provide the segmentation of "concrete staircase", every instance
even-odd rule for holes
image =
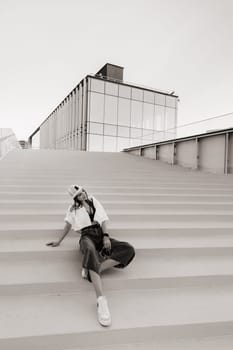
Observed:
[[[233,177],[194,172],[154,161],[120,153],[92,153],[65,151],[12,151],[0,164],[0,349],[7,350],[79,350],[96,349],[123,350],[141,349],[176,350],[232,350],[233,344]],[[81,279],[81,257],[77,248],[79,236],[72,231],[58,248],[47,247],[46,243],[60,236],[64,223],[64,214],[70,202],[66,187],[73,183],[81,184],[103,204],[111,219],[111,236],[131,242],[136,247],[136,258],[130,266],[123,270],[112,269],[102,276],[112,315],[112,327],[105,329],[99,325],[96,318],[96,299],[90,283]]]

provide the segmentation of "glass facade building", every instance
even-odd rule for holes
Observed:
[[[138,145],[151,143],[163,140],[171,139],[176,137],[177,112],[177,102],[178,96],[125,83],[118,77],[122,74],[123,78],[123,68],[113,65],[107,64],[103,68],[106,73],[106,67],[116,69],[112,76],[103,76],[100,71],[95,75],[88,75],[79,83],[42,124],[39,128],[40,136],[40,148],[81,150],[90,151],[120,151],[125,148]],[[114,79],[114,74],[118,76]]]

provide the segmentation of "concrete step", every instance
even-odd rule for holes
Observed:
[[[119,210],[119,207],[122,211],[129,210],[137,211],[143,208],[143,210],[156,212],[157,211],[189,212],[201,211],[208,212],[214,211],[223,212],[233,211],[233,202],[224,202],[220,201],[216,202],[209,201],[203,202],[205,201],[193,202],[188,200],[178,202],[174,201],[160,202],[155,200],[150,202],[151,201],[139,201],[135,200],[121,201],[116,201],[106,200],[101,202],[107,212],[110,210]],[[49,212],[51,211],[61,212],[65,213],[67,209],[71,203],[69,199],[65,200],[56,201],[52,200],[22,200],[0,200],[0,212],[3,213],[8,212],[13,210],[15,213],[26,212],[40,211],[45,211]]]
[[[90,178],[87,180],[88,177],[86,176],[82,178],[73,175],[61,177],[57,174],[55,178],[45,176],[41,177],[41,175],[37,177],[27,176],[25,173],[25,176],[16,176],[18,177],[9,176],[6,178],[0,177],[0,185],[12,186],[48,186],[63,187],[65,188],[71,184],[77,182],[82,185],[90,188],[93,187],[134,187],[141,187],[143,188],[158,187],[162,186],[163,187],[191,188],[212,188],[216,187],[223,188],[229,187],[229,182],[224,181],[220,182],[216,180],[217,181],[203,181],[201,178],[200,181],[188,180],[187,178],[182,181],[178,178],[171,181],[171,179],[164,177],[158,178],[157,176],[150,179],[146,179],[146,181],[140,177],[136,178],[109,178],[105,179],[97,178]]]
[[[178,338],[172,337],[170,335],[168,340],[165,336],[160,336],[154,337],[154,341],[137,342],[133,342],[129,344],[111,344],[105,345],[95,346],[95,350],[149,350],[153,349],[160,350],[204,350],[208,349],[215,350],[232,350],[233,346],[233,335],[211,336],[212,337],[196,336],[193,335],[189,336],[184,334],[182,337]],[[86,346],[82,347],[69,349],[66,350],[93,350],[93,347],[87,347]]]
[[[223,212],[215,211],[204,213],[203,211],[189,212],[155,212],[152,210],[144,212],[142,208],[140,211],[132,210],[123,211],[120,210],[112,212],[113,211],[108,211],[108,216],[112,224],[119,223],[125,223],[138,222],[141,224],[145,223],[145,225],[152,223],[193,223],[191,222],[208,223],[215,222],[219,224],[223,223],[224,225],[228,223],[233,223],[233,211]],[[34,222],[40,225],[40,223],[51,223],[56,222],[60,224],[64,223],[64,219],[65,215],[64,213],[57,214],[53,212],[51,213],[45,212],[41,213],[35,212],[28,212],[22,211],[19,213],[12,212],[0,212],[0,227],[6,223],[10,223],[12,220],[12,216],[14,219],[14,223]]]
[[[136,230],[138,229],[142,231],[150,229],[151,230],[159,230],[166,229],[179,230],[186,229],[184,230],[196,229],[200,231],[204,229],[218,229],[220,232],[225,229],[233,229],[233,224],[231,221],[227,222],[221,221],[220,222],[211,220],[207,221],[191,221],[187,222],[183,221],[169,222],[164,221],[152,222],[144,221],[143,223],[141,220],[136,222],[134,221],[124,221],[120,220],[119,222],[110,222],[108,226],[110,230]],[[43,220],[38,222],[28,221],[23,220],[18,222],[11,220],[11,221],[0,222],[0,232],[8,232],[14,230],[29,230],[33,231],[42,229],[43,230],[55,230],[60,232],[64,226],[64,221],[55,222],[45,221]]]
[[[136,249],[146,249],[149,247],[150,249],[169,248],[210,248],[233,247],[233,229],[224,229],[220,230],[216,229],[205,229],[201,230],[189,229],[179,229],[175,230],[171,229],[153,229],[155,230],[149,229],[143,231],[139,229],[123,229],[119,230],[111,230],[110,236],[119,240],[131,242]],[[49,249],[45,246],[45,242],[58,240],[62,234],[62,230],[50,230],[8,230],[0,231],[1,241],[0,252],[40,251],[47,250]],[[70,232],[63,241],[59,249],[76,249],[80,235],[72,231]]]
[[[133,177],[136,179],[140,178],[153,179],[153,174],[151,173],[157,171],[157,179],[166,179],[172,181],[172,179],[179,180],[186,179],[188,174],[190,179],[198,182],[208,178],[214,180],[214,177],[209,174],[197,174],[194,172],[186,172],[181,169],[177,168],[171,171],[171,167],[165,171],[154,167],[145,169],[143,169],[143,163],[136,167],[128,162],[124,164],[123,161],[115,165],[112,161],[107,170],[107,164],[104,164],[105,168],[103,172],[103,167],[99,163],[97,168],[92,164],[87,164],[83,163],[81,168],[80,164],[72,168],[68,162],[67,169],[61,169],[61,164],[49,164],[48,159],[46,164],[37,164],[35,165],[31,162],[27,164],[22,164],[18,166],[14,163],[10,164],[2,164],[2,174],[5,175],[14,173],[14,177],[22,177],[25,175],[32,178],[45,178],[49,177],[54,178],[65,178],[63,177],[71,178],[75,175],[81,179],[89,178],[93,178],[89,172],[95,170],[95,174],[98,178],[107,179],[111,176],[115,180],[124,178],[129,179]],[[46,172],[44,175],[41,171],[42,168],[46,168]],[[225,176],[219,176],[220,184]],[[66,166],[61,158],[62,166]],[[124,176],[122,171],[124,168]]]
[[[156,289],[144,290],[142,294],[141,290],[122,290],[108,291],[107,295],[112,316],[112,326],[108,329],[102,329],[96,319],[96,300],[92,291],[88,292],[61,295],[57,294],[43,295],[9,296],[1,297],[0,304],[1,311],[0,318],[0,345],[4,350],[15,349],[15,345],[26,350],[35,346],[39,348],[48,350],[62,348],[99,345],[107,345],[112,342],[114,338],[116,343],[126,343],[136,339],[144,342],[154,338],[159,334],[166,334],[169,340],[169,334],[192,334],[198,336],[205,334],[209,336],[221,335],[232,332],[233,304],[233,285],[224,285],[212,288],[212,286],[181,288]]]
[[[130,193],[136,194],[137,196],[141,193],[145,195],[146,194],[196,194],[206,194],[204,195],[212,194],[210,195],[218,194],[222,195],[223,194],[233,195],[233,189],[227,187],[222,187],[216,188],[216,184],[211,188],[191,187],[184,188],[182,187],[176,187],[173,183],[173,186],[165,186],[163,185],[150,187],[140,186],[91,186],[85,187],[88,193],[96,193],[96,192],[104,194],[113,193],[117,193],[121,192],[129,194]],[[30,193],[40,192],[43,193],[49,193],[57,195],[67,194],[67,187],[64,187],[52,185],[39,185],[35,186],[23,185],[0,185],[0,193]]]
[[[111,203],[104,206],[107,212],[109,217],[114,217],[118,215],[126,216],[129,215],[142,215],[146,216],[155,215],[153,216],[162,215],[175,215],[202,215],[224,215],[228,216],[233,214],[233,205],[229,204],[217,205],[213,204],[209,206],[207,204],[199,206],[198,205],[178,204],[177,206],[171,205],[160,205],[151,203],[139,204],[123,203],[123,206],[116,203]],[[6,205],[0,203],[0,217],[7,217],[10,215],[22,216],[44,216],[46,217],[51,216],[53,220],[61,217],[63,219],[71,204],[69,203],[54,203],[56,204],[42,202],[44,203],[33,203],[25,205],[25,203],[20,206],[15,204],[11,206],[11,203],[6,203]]]
[[[187,174],[183,177],[181,173],[177,176],[175,172],[169,172],[168,174],[164,173],[159,174],[157,171],[155,177],[152,169],[151,173],[145,178],[135,175],[130,177],[123,173],[114,176],[114,168],[111,177],[107,176],[103,173],[101,177],[93,177],[93,174],[80,175],[80,169],[73,173],[69,170],[66,175],[56,171],[52,174],[45,174],[38,170],[35,174],[30,174],[30,168],[26,169],[23,173],[15,174],[10,173],[7,168],[4,175],[4,169],[1,161],[1,174],[5,176],[0,176],[0,185],[36,185],[34,184],[42,185],[53,185],[66,186],[72,183],[80,182],[80,184],[94,186],[94,185],[101,186],[108,185],[139,186],[147,187],[150,186],[159,185],[174,186],[175,183],[180,187],[198,186],[203,187],[211,187],[215,186],[219,187],[221,186],[225,187],[232,183],[232,179],[230,175],[228,177],[224,176],[214,175],[214,177],[203,177],[202,174],[198,177]]]
[[[88,167],[82,166],[86,169],[82,170],[79,166],[74,169],[67,166],[67,171],[62,171],[61,167],[55,167],[54,165],[52,169],[48,169],[48,162],[46,165],[42,164],[33,170],[29,166],[23,165],[22,169],[16,169],[14,165],[5,167],[5,170],[2,162],[1,164],[1,173],[6,178],[15,179],[21,180],[23,178],[31,180],[41,180],[45,179],[58,181],[63,180],[71,181],[76,180],[81,181],[81,183],[87,183],[90,181],[111,181],[116,182],[123,181],[130,182],[130,178],[134,182],[141,182],[145,179],[144,183],[156,182],[168,182],[179,183],[183,182],[185,183],[189,182],[198,184],[199,183],[203,183],[228,184],[232,183],[232,178],[219,175],[203,174],[205,173],[185,172],[176,172],[176,169],[170,167],[169,171],[158,171],[158,169],[151,168],[147,171],[142,171],[133,167],[131,171],[126,171],[130,164],[122,165],[124,164],[118,165],[123,169],[119,170],[111,164],[109,169],[103,172],[103,168],[95,169],[93,166]],[[41,172],[42,168],[46,169],[46,173]],[[95,178],[91,172],[91,171],[95,170]],[[154,175],[156,171],[156,177]]]
[[[133,342],[130,344],[121,344],[101,346],[89,347],[84,347],[78,349],[83,350],[129,350],[149,350],[153,349],[162,350],[204,350],[208,349],[215,350],[232,350],[233,346],[233,335],[227,335],[215,337],[205,337],[201,336],[197,337],[184,335],[183,337],[179,338],[169,337],[169,340],[165,337],[157,337],[154,341],[148,342],[149,341],[137,343]],[[77,346],[76,348],[67,350],[78,350]]]
[[[169,192],[170,193],[199,193],[212,194],[218,193],[223,194],[233,194],[233,189],[229,188],[229,186],[219,186],[215,184],[207,186],[202,186],[196,185],[190,186],[178,186],[174,183],[169,186],[161,183],[157,185],[149,186],[136,185],[132,184],[129,186],[123,184],[118,186],[114,185],[110,186],[106,184],[106,185],[85,185],[85,189],[89,192],[112,193],[116,192],[123,191],[127,193],[133,192],[134,193],[149,193],[149,194],[162,192],[163,193]],[[12,184],[10,185],[0,184],[0,192],[34,192],[35,190],[43,192],[49,192],[62,193],[67,190],[67,189],[70,184],[66,186],[46,184],[42,185],[18,185]]]
[[[153,247],[163,248],[176,247],[224,247],[232,245],[233,232],[232,227],[219,229],[215,227],[211,228],[208,227],[196,228],[189,227],[185,228],[148,228],[143,230],[135,226],[131,228],[130,227],[112,228],[110,231],[110,236],[115,237],[120,240],[128,240],[132,242],[140,248]],[[51,240],[57,240],[62,234],[62,229],[30,229],[20,229],[19,227],[13,230],[11,229],[0,229],[1,244],[0,251],[6,249],[11,246],[12,248],[7,250],[21,249],[28,241],[29,247],[32,251],[35,244],[38,248],[44,241]],[[79,234],[71,230],[67,237],[63,242],[64,245],[70,244],[71,247],[74,239],[75,242],[80,236]]]
[[[103,273],[104,285],[106,290],[129,288],[135,289],[156,288],[165,286],[170,287],[182,284],[197,285],[222,283],[222,276],[229,282],[233,282],[233,248],[225,247],[221,248],[217,247],[207,248],[201,248],[137,248],[135,261],[124,270],[116,269]],[[37,293],[48,293],[55,290],[62,292],[69,292],[86,290],[88,285],[81,278],[81,264],[82,256],[76,244],[71,248],[65,247],[45,247],[45,242],[43,242],[43,246],[36,250],[6,251],[0,253],[0,273],[1,277],[0,292],[3,295],[8,295],[16,291],[24,294],[33,291]]]
[[[64,334],[60,340],[59,349],[62,350],[114,350],[149,350],[153,349],[164,350],[205,350],[209,349],[214,350],[232,350],[232,326],[231,322],[214,323],[189,325],[167,327],[157,327],[137,328],[136,333],[134,329],[125,331],[124,330],[116,331],[107,331],[101,339],[98,334],[92,332],[90,342],[90,338],[88,343],[93,345],[87,346],[85,342],[87,335],[82,333],[65,336]],[[57,350],[57,343],[53,341],[53,336],[47,336],[43,337],[32,337],[18,338],[2,340],[1,343],[6,350],[17,350],[20,348],[32,348],[35,350]]]
[[[134,200],[139,201],[139,197],[141,201],[159,201],[163,202],[170,201],[174,201],[179,202],[188,200],[194,202],[206,201],[221,202],[233,202],[233,194],[220,194],[216,195],[212,194],[181,194],[177,192],[176,194],[170,194],[166,193],[158,194],[152,193],[154,194],[140,194],[140,196],[136,193],[104,193],[95,192],[91,194],[101,201],[105,200],[118,201],[125,201]],[[1,200],[41,200],[58,200],[58,201],[70,199],[68,195],[65,191],[60,193],[50,192],[38,192],[33,192],[0,192],[0,196]]]

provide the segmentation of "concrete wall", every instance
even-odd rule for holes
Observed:
[[[197,143],[195,139],[193,139],[193,140],[181,142],[177,144],[176,145],[176,159],[180,160],[179,161],[179,165],[184,166],[182,167],[196,168],[197,164]]]
[[[135,155],[140,156],[140,147],[139,149],[133,150],[132,150],[131,154]]]
[[[233,133],[229,134],[229,138],[228,142],[229,144],[228,151],[229,149],[228,154],[228,165],[229,173],[233,173]]]
[[[0,159],[1,159],[9,152],[14,149],[22,149],[12,129],[8,128],[1,128],[0,131]]]
[[[176,139],[158,143],[130,148],[123,151],[131,154],[143,156],[147,158],[160,160],[172,164],[176,164],[185,167],[202,170],[214,173],[225,174],[233,174],[233,128],[219,131],[207,133],[186,138]]]
[[[141,155],[147,158],[154,159],[156,159],[156,147],[153,147],[149,148],[143,148],[141,152],[143,153]]]
[[[157,152],[159,159],[170,164],[173,164],[173,143],[167,143],[169,144],[164,144],[163,147],[159,147],[157,151]]]
[[[221,135],[205,138],[203,138],[199,140],[199,168],[205,170],[216,173],[221,173],[224,171],[225,153],[225,135],[223,134]]]

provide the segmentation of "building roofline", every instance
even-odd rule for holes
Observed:
[[[121,81],[113,78],[96,76],[97,75],[92,74],[88,74],[86,77],[86,78],[89,77],[100,80],[105,81],[107,81],[123,85],[136,88],[141,89],[152,92],[157,93],[168,96],[178,98],[180,97],[178,95],[172,94],[167,91],[160,90],[158,89],[154,89],[147,87],[133,84],[133,83]]]

